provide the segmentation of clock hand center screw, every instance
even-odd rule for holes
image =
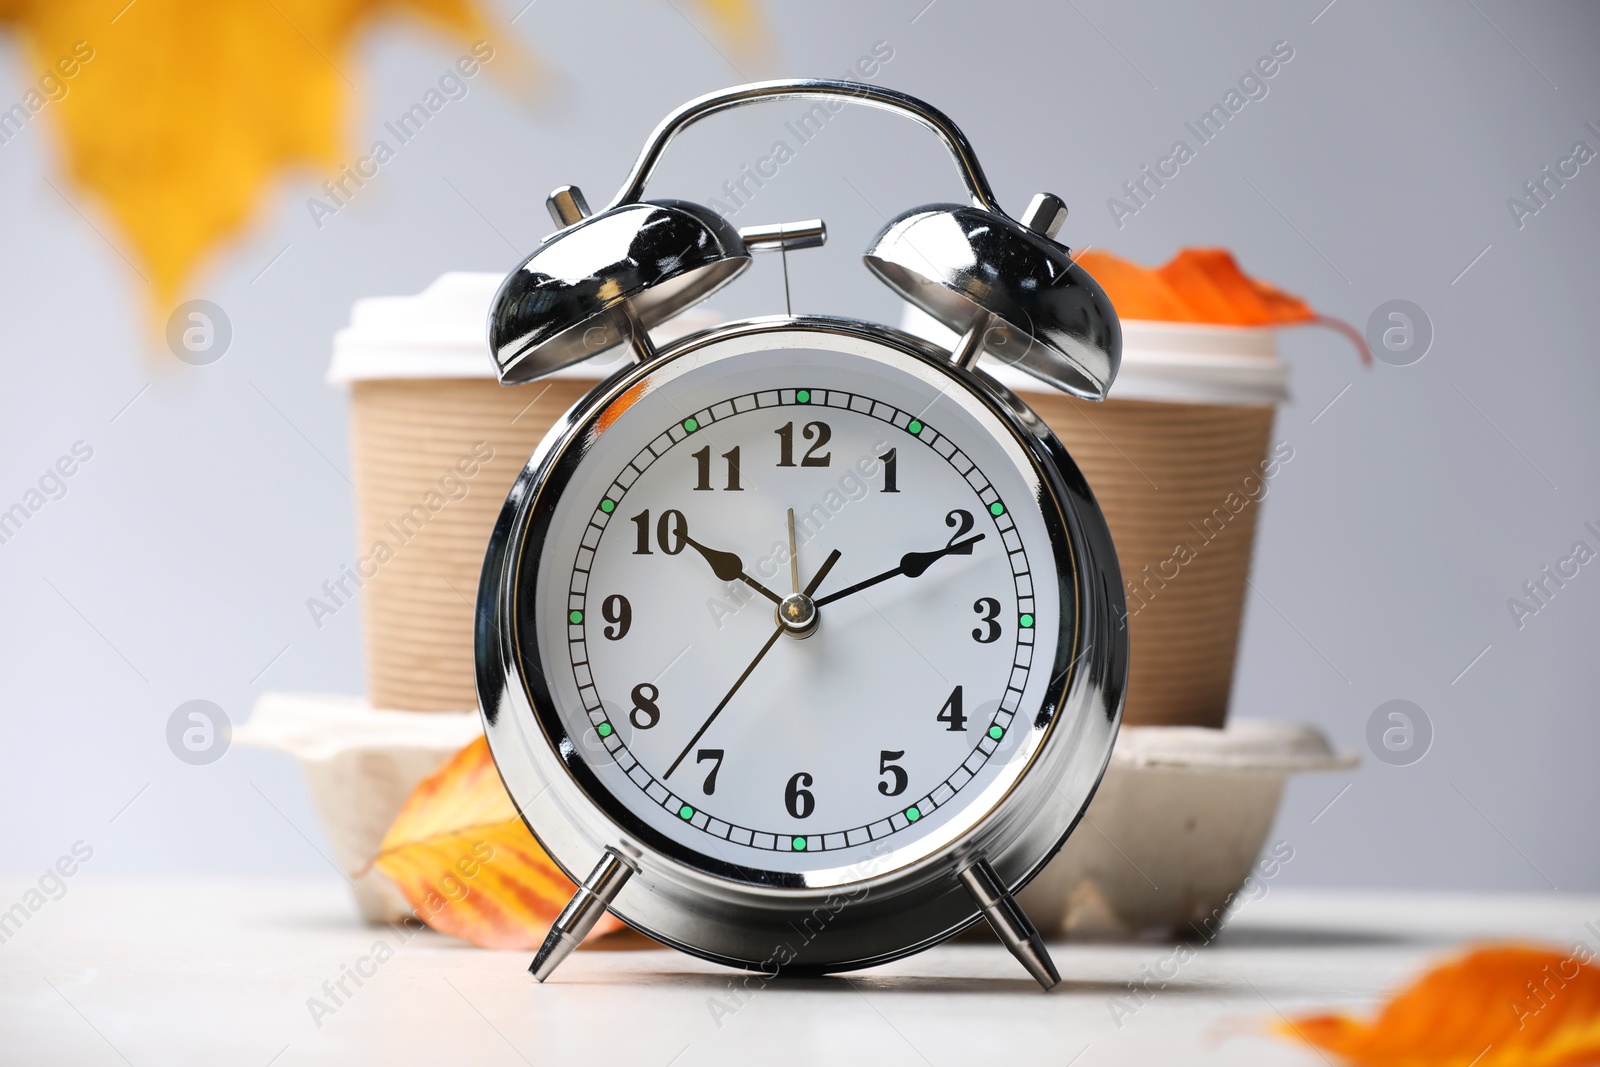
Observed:
[[[801,591],[784,597],[777,608],[778,623],[788,636],[800,639],[808,638],[816,631],[819,619],[815,603],[811,597]]]

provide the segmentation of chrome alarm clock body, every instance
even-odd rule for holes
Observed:
[[[528,381],[616,344],[630,344],[636,361],[601,384],[557,423],[517,479],[493,532],[480,582],[475,637],[480,701],[490,746],[511,797],[545,850],[580,886],[531,968],[544,980],[607,908],[649,936],[698,956],[772,974],[864,967],[918,951],[983,918],[1047,989],[1059,976],[1013,894],[1049,860],[1082,816],[1108,762],[1121,713],[1129,647],[1115,549],[1091,493],[1065,449],[1024,403],[975,366],[985,352],[1079,395],[1098,399],[1116,373],[1120,333],[1106,297],[1052,237],[1066,209],[1041,194],[1020,223],[999,211],[964,136],[938,111],[893,91],[841,82],[785,82],[743,87],[691,102],[661,124],[614,204],[595,215],[570,186],[549,199],[561,226],[505,281],[490,317],[490,344],[504,383]],[[953,353],[884,326],[839,318],[787,315],[732,323],[655,349],[647,330],[736,277],[756,251],[821,244],[821,222],[739,230],[696,204],[638,199],[662,148],[678,131],[708,114],[763,99],[821,95],[898,111],[933,129],[953,151],[973,204],[921,207],[890,223],[863,258],[874,275],[963,334]]]

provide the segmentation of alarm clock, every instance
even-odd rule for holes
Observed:
[[[569,185],[547,201],[559,227],[503,281],[490,311],[489,344],[502,384],[523,384],[619,345],[632,357],[558,421],[516,479],[488,543],[475,615],[476,676],[488,742],[510,796],[545,851],[580,888],[554,924],[530,970],[544,981],[607,909],[647,936],[702,958],[774,975],[864,968],[928,948],[982,919],[1047,990],[1060,976],[1014,895],[1051,858],[1084,813],[1110,757],[1123,703],[1129,653],[1121,579],[1108,527],[1075,463],[1039,418],[977,364],[995,356],[1078,397],[1102,399],[1120,364],[1120,327],[1105,293],[1053,238],[1067,211],[1059,198],[1041,193],[1018,221],[1000,209],[967,138],[943,113],[903,93],[842,80],[785,80],[735,87],[686,103],[658,125],[617,196],[598,213]],[[647,331],[734,280],[760,251],[790,252],[824,242],[821,221],[741,228],[696,202],[643,199],[644,186],[672,138],[701,118],[755,102],[797,98],[864,104],[914,119],[939,137],[953,157],[971,202],[919,206],[888,223],[863,256],[867,271],[961,335],[953,352],[886,326],[839,317],[788,314],[729,323],[656,349]]]

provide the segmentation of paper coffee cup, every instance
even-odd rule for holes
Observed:
[[[516,475],[555,421],[604,378],[631,358],[622,347],[528,385],[504,388],[497,382],[485,335],[489,306],[503,276],[483,273],[446,273],[416,296],[368,298],[355,302],[349,326],[336,334],[329,382],[349,386],[357,527],[357,554],[343,585],[362,605],[368,697],[373,706],[405,710],[471,710],[477,707],[473,659],[473,617],[479,573],[490,532]],[[717,322],[715,314],[701,310],[679,316],[652,336],[660,344]]]
[[[1287,366],[1278,358],[1274,329],[1124,320],[1122,366],[1107,400],[1096,405],[1059,392],[1021,371],[985,357],[979,366],[1016,392],[1045,420],[1077,462],[1107,519],[1122,568],[1130,634],[1130,673],[1124,722],[1129,725],[1191,725],[1219,727],[1226,721],[1256,524],[1261,505],[1285,459],[1270,441],[1275,405],[1287,398]],[[907,330],[948,346],[954,335],[918,311],[905,321]]]

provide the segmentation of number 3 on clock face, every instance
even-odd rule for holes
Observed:
[[[704,869],[804,873],[885,870],[932,853],[973,828],[1011,788],[1039,747],[1072,633],[1074,582],[1042,509],[1039,473],[1010,426],[946,376],[891,348],[733,337],[697,352],[698,365],[614,398],[597,416],[583,448],[562,457],[538,504],[550,517],[535,556],[524,547],[516,609],[521,654],[537,661],[536,705],[571,742],[567,763],[596,803],[641,839]]]

